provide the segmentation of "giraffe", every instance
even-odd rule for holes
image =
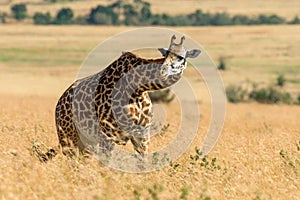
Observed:
[[[81,151],[85,150],[87,144],[92,145],[97,145],[105,152],[109,152],[113,150],[115,144],[120,145],[126,145],[129,140],[132,144],[136,153],[142,157],[146,155],[148,151],[148,144],[150,140],[150,126],[152,122],[152,106],[148,91],[163,89],[169,87],[179,81],[187,65],[186,58],[196,58],[201,52],[199,49],[188,50],[183,46],[184,36],[181,39],[180,43],[175,44],[176,36],[172,35],[169,48],[159,48],[162,58],[150,59],[142,58],[130,52],[125,52],[116,60],[103,70],[95,74],[76,81],[65,91],[59,99],[56,107],[55,116],[57,132],[60,144],[65,154],[74,148],[78,148]]]

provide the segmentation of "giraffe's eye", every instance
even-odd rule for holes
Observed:
[[[185,58],[181,56],[178,56],[178,60],[181,61]]]

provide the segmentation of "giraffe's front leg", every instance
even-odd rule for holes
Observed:
[[[147,132],[144,136],[146,137],[137,137],[133,136],[131,139],[131,141],[134,146],[134,150],[143,158],[145,158],[145,157],[148,153],[148,145],[150,141],[150,130],[147,130]]]

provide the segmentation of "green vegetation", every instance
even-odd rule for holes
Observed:
[[[206,190],[202,190],[200,195],[199,200],[211,200],[212,198],[206,194]]]
[[[237,103],[242,102],[246,100],[247,91],[245,90],[240,86],[233,85],[229,85],[226,89],[226,93],[228,101],[232,103]]]
[[[154,92],[149,92],[149,96],[150,96],[152,102],[157,103],[165,103],[167,104],[171,102],[175,97],[174,93],[173,95],[170,89],[168,87],[168,89],[153,91]]]
[[[219,63],[218,68],[220,70],[226,70],[227,68],[225,61],[225,58],[224,57],[220,57],[219,59]]]
[[[51,16],[49,12],[48,12],[45,14],[38,12],[36,13],[35,13],[33,17],[34,23],[34,24],[38,24],[43,25],[51,24]]]
[[[74,15],[72,10],[69,8],[63,8],[57,13],[54,23],[57,24],[70,24],[74,23],[72,21]]]
[[[151,196],[153,200],[159,200],[159,192],[160,194],[163,190],[163,187],[160,185],[154,184],[152,188],[148,188],[148,191]]]
[[[135,189],[133,192],[133,194],[136,200],[141,200],[141,194]]]
[[[260,103],[273,104],[281,103],[286,104],[299,104],[300,102],[300,95],[298,96],[296,100],[293,100],[292,96],[289,92],[285,91],[283,87],[286,81],[283,75],[279,75],[277,78],[277,81],[276,85],[272,85],[267,87],[262,87],[258,88],[256,84],[252,83],[252,89],[249,91],[240,86],[233,85],[229,85],[226,89],[226,93],[228,101],[232,103],[235,103],[251,101],[255,101]]]
[[[82,62],[82,58],[83,59],[87,50],[83,48],[76,51],[74,49],[66,48],[62,48],[58,49],[56,48],[52,48],[45,50],[41,48],[35,48],[33,47],[24,49],[12,48],[6,48],[0,49],[0,60],[3,62],[8,63],[15,66],[15,63],[23,63],[23,66],[29,65],[32,66],[54,66],[73,65],[77,65]],[[53,56],[50,60],[49,58],[49,53]],[[64,58],[69,57],[68,60]],[[47,62],[44,61],[47,60]]]
[[[217,159],[215,157],[210,160],[207,156],[204,156],[200,149],[196,147],[195,150],[196,154],[194,155],[190,155],[190,163],[191,165],[195,165],[199,164],[201,168],[202,167],[206,169],[214,171],[215,170],[220,170],[221,168],[221,166],[217,164]]]
[[[0,10],[0,23],[6,23],[7,16],[8,16],[6,12],[1,12]]]
[[[255,101],[260,103],[273,104],[281,103],[286,104],[292,104],[293,100],[291,94],[288,92],[282,91],[273,86],[268,87],[266,88],[254,89],[249,93],[245,90],[242,87],[233,85],[229,85],[226,89],[226,93],[228,101],[232,103],[246,102],[249,101]]]
[[[286,81],[285,76],[284,78],[284,74],[283,76],[282,74],[278,76],[277,79],[277,85],[281,87],[283,87],[285,85]]]
[[[288,23],[290,24],[300,24],[300,20],[298,16],[294,16],[296,17]]]
[[[97,7],[92,9],[87,20],[88,23],[90,24],[107,25],[117,24],[118,22],[118,15],[114,12],[112,7],[98,6]]]
[[[63,8],[59,10],[54,20],[52,18],[49,12],[45,13],[42,13],[38,12],[33,15],[34,24],[40,25],[55,24],[63,25],[64,24],[69,24],[80,23],[81,19],[78,17],[74,22],[73,19],[74,15],[72,9],[68,8]]]
[[[133,189],[133,193],[134,199],[138,200],[145,199],[150,199],[154,200],[165,199],[160,197],[162,192],[164,192],[164,188],[162,185],[155,183],[153,185],[149,187],[149,186],[142,188],[141,187],[135,188]],[[183,186],[180,190],[180,195],[178,199],[183,200],[187,200],[190,193],[191,187],[189,186]],[[146,194],[145,192],[146,189]]]
[[[123,5],[123,11],[124,19],[123,23],[126,25],[146,25],[151,24],[151,20],[150,22],[152,15],[151,10],[151,6],[148,2],[138,1],[138,3],[133,5],[129,4],[127,4]]]
[[[255,88],[249,95],[250,99],[252,99],[260,103],[264,103],[273,104],[278,103],[291,104],[292,102],[292,98],[290,94],[290,93],[282,91],[279,90],[274,87],[269,87],[267,88],[263,88],[256,90]]]
[[[26,4],[22,3],[20,4],[16,4],[11,7],[11,10],[13,13],[14,18],[19,21],[25,19],[27,15],[27,9]]]
[[[181,189],[181,194],[179,198],[181,200],[187,200],[188,199],[189,191],[190,193],[190,188],[186,186]]]
[[[300,161],[294,153],[289,153],[286,151],[282,149],[281,149],[279,153],[280,156],[283,161],[283,166],[291,168],[294,172],[294,173],[298,174],[298,172],[300,165]],[[297,151],[299,151],[300,147],[299,144],[300,146],[300,140],[297,144],[296,142]]]
[[[142,0],[135,0],[133,5],[121,0],[119,0],[107,6],[99,5],[91,10],[87,16],[78,16],[78,20],[72,20],[73,16],[73,11],[69,8],[63,8],[58,12],[55,20],[50,23],[55,24],[84,24],[107,25],[127,25],[131,26],[154,25],[177,26],[215,26],[238,25],[247,25],[270,24],[299,24],[300,21],[297,15],[293,20],[289,21],[275,14],[269,15],[262,14],[253,17],[249,17],[241,14],[232,16],[225,12],[212,14],[198,9],[192,13],[184,15],[170,15],[166,13],[158,14],[153,14],[151,10],[151,4]],[[15,17],[18,21],[26,17],[26,4],[17,4],[12,7]],[[48,24],[48,16],[47,16],[36,13],[33,15],[36,16],[34,22],[36,24]],[[52,4],[59,0],[51,0]]]

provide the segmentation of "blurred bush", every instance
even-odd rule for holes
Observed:
[[[72,24],[73,22],[72,20],[74,15],[72,9],[68,8],[63,8],[59,10],[57,14],[55,19],[54,24]]]
[[[155,103],[165,103],[167,104],[171,102],[175,97],[175,96],[171,91],[169,88],[168,89],[160,90],[149,92],[149,96],[150,96],[152,102]]]
[[[221,70],[226,70],[227,68],[225,61],[225,58],[224,57],[220,57],[219,60],[218,69]]]
[[[228,101],[232,103],[237,103],[246,101],[247,91],[240,86],[233,85],[229,85],[226,89],[226,93]]]
[[[117,0],[108,5],[99,5],[96,7],[91,9],[89,14],[85,17],[80,17],[72,21],[73,15],[69,15],[71,10],[70,8],[67,13],[65,9],[52,23],[59,24],[69,24],[73,23],[82,24],[111,25],[118,25],[139,26],[152,25],[175,26],[209,26],[244,25],[271,24],[282,24],[286,23],[291,24],[299,24],[300,21],[297,15],[293,20],[288,22],[283,18],[275,14],[270,15],[262,14],[258,16],[249,17],[249,16],[239,14],[232,16],[225,12],[215,13],[203,12],[202,10],[198,9],[188,14],[170,15],[166,13],[157,14],[153,14],[151,10],[151,4],[143,0],[135,0],[133,4],[127,1]],[[60,1],[67,1],[65,0],[46,0],[54,3]]]
[[[283,87],[285,85],[286,81],[285,76],[284,78],[284,74],[283,76],[282,74],[278,76],[277,79],[277,85],[281,87]]]
[[[292,102],[292,98],[290,93],[282,91],[280,91],[277,89],[273,87],[268,87],[270,88],[262,88],[257,90],[253,90],[249,95],[250,99],[253,99],[258,102],[263,103],[268,103],[272,104],[277,103],[291,104]]]
[[[19,21],[20,20],[25,19],[27,16],[27,9],[26,4],[22,3],[18,4],[16,4],[11,7],[11,10],[15,19]]]
[[[35,13],[33,17],[34,23],[34,24],[45,25],[50,24],[52,23],[51,19],[52,21],[50,13],[48,12],[45,14],[38,12],[36,13]]]

